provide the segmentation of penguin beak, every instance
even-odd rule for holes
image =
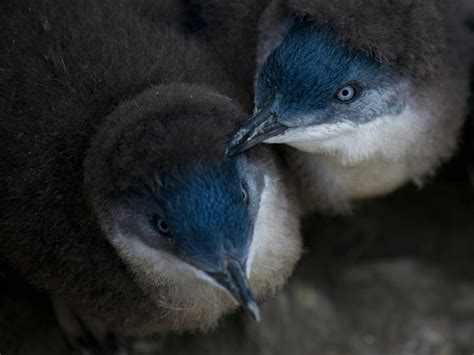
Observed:
[[[255,113],[247,122],[233,137],[230,142],[227,152],[228,156],[233,156],[245,151],[262,142],[270,138],[280,134],[286,131],[288,127],[277,121],[277,117],[270,106],[269,106]]]
[[[224,271],[215,273],[209,273],[210,276],[220,285],[226,290],[227,290],[234,300],[241,306],[243,310],[255,320],[260,321],[260,311],[255,299],[250,288],[248,280],[243,268],[239,262],[232,260],[228,262]]]

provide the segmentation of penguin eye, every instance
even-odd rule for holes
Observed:
[[[242,193],[242,197],[245,203],[248,204],[249,200],[248,192],[245,186],[245,185],[242,184],[242,190],[241,188]]]
[[[343,87],[336,93],[336,100],[343,103],[349,103],[353,101],[357,98],[358,94],[358,88],[354,85],[347,85]]]
[[[167,222],[160,216],[155,214],[153,217],[153,225],[156,230],[161,234],[167,236],[169,236],[170,232],[170,228]]]

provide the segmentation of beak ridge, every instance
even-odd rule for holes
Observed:
[[[288,127],[278,122],[276,116],[268,106],[255,114],[242,126],[232,138],[227,151],[228,156],[233,156],[243,152],[249,149],[265,140],[275,136],[284,132]]]

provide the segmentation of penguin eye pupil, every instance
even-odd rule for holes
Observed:
[[[336,95],[336,98],[339,102],[348,103],[352,101],[356,98],[357,94],[357,90],[355,86],[351,85],[347,85],[339,90]]]
[[[242,186],[242,197],[245,203],[248,203],[249,197],[248,198],[248,193],[245,187],[246,186]]]
[[[167,235],[169,235],[170,231],[170,229],[168,224],[162,217],[158,215],[154,215],[153,219],[155,228],[162,234]]]

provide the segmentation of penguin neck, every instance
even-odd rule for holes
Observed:
[[[366,160],[355,165],[346,165],[334,157],[322,154],[318,154],[312,157],[306,157],[314,160],[316,170],[315,173],[319,175],[321,179],[328,180],[332,180],[335,185],[347,200],[355,200],[380,196],[392,192],[407,182],[412,178],[403,160],[372,159]]]
[[[396,116],[387,115],[355,128],[351,131],[330,139],[310,140],[288,144],[300,151],[291,155],[298,163],[307,184],[314,184],[327,187],[317,189],[317,194],[327,195],[323,199],[330,200],[336,195],[337,202],[330,204],[337,210],[337,204],[347,205],[349,201],[365,198],[375,197],[390,193],[410,181],[420,183],[425,176],[430,174],[446,157],[450,156],[455,145],[455,134],[442,134],[450,130],[458,130],[458,124],[446,125],[443,120],[446,115],[443,109],[434,109],[440,112],[422,110],[418,105],[408,105],[402,113]],[[321,199],[321,196],[312,196],[316,199]]]

